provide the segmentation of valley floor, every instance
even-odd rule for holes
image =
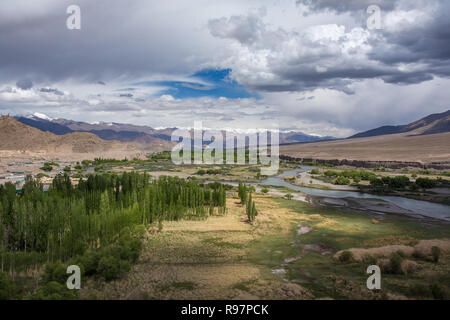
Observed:
[[[149,229],[146,236],[145,247],[139,261],[124,278],[111,282],[92,279],[82,286],[81,297],[103,299],[315,299],[319,298],[356,299],[438,298],[437,292],[448,298],[450,278],[450,227],[443,225],[422,225],[407,220],[378,219],[362,214],[346,212],[331,208],[315,207],[298,201],[281,199],[275,196],[253,195],[259,212],[254,224],[247,223],[245,211],[237,197],[229,195],[227,202],[227,215],[209,217],[205,220],[191,221],[165,222],[161,231]],[[366,260],[351,259],[342,263],[338,258],[341,250],[352,248],[373,248],[404,244],[405,256],[402,263],[411,267],[402,274],[382,273],[382,290],[372,292],[366,288],[367,265],[384,263],[393,250],[383,248],[371,257],[369,252]],[[410,254],[422,239],[447,239],[437,243],[442,248],[439,263],[430,262],[428,246],[420,257]]]

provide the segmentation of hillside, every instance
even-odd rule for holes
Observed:
[[[298,158],[308,158],[328,160],[332,160],[336,159],[341,160],[345,159],[350,160],[373,161],[395,161],[431,163],[432,162],[446,162],[450,161],[450,132],[443,133],[422,135],[412,135],[407,133],[394,134],[360,138],[346,139],[304,144],[297,144],[280,146],[280,154]]]
[[[419,120],[406,125],[390,126],[384,126],[356,134],[349,138],[359,138],[377,136],[383,135],[405,133],[409,133],[412,135],[422,135],[440,133],[450,132],[450,110],[442,113],[434,114],[425,117]]]
[[[45,132],[22,123],[9,116],[2,116],[0,119],[0,150],[17,150],[38,151],[86,153],[100,151],[107,151],[120,146],[117,142],[104,141],[97,136],[91,133],[70,133],[63,135],[56,135],[49,132]]]

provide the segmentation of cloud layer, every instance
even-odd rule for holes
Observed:
[[[42,0],[30,2],[23,0],[5,0],[0,11],[0,112],[22,114],[40,112],[59,117],[88,121],[131,122],[156,126],[192,126],[194,119],[209,122],[211,127],[258,128],[278,125],[283,129],[296,129],[310,134],[345,136],[380,125],[406,123],[433,112],[441,112],[450,108],[449,103],[450,49],[450,3],[445,0],[391,1],[379,0],[374,2],[381,8],[381,30],[368,30],[366,23],[368,6],[375,3],[368,0],[335,1],[329,0],[269,0],[223,1],[196,0],[192,2],[136,0],[132,2],[100,0],[77,0],[81,10],[81,30],[68,30],[65,25],[67,8],[74,1],[58,0]],[[205,77],[204,71],[227,70],[226,78],[221,80]]]

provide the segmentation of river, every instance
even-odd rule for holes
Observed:
[[[379,199],[390,202],[400,207],[411,211],[420,215],[442,220],[450,221],[450,206],[442,204],[396,196],[375,195],[371,194],[353,191],[349,191],[329,190],[298,186],[292,184],[284,180],[284,177],[289,176],[295,176],[301,172],[309,171],[316,167],[308,166],[304,166],[294,170],[288,170],[277,176],[270,177],[262,181],[260,185],[289,187],[288,188],[302,192],[309,195],[336,198],[347,198],[370,199]]]

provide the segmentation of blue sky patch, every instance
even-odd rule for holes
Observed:
[[[259,95],[255,93],[251,93],[246,90],[246,88],[230,78],[231,69],[203,69],[188,77],[193,81],[165,81],[143,82],[136,84],[138,85],[151,86],[163,86],[168,88],[159,93],[159,95],[170,95],[177,99],[208,97],[218,98],[223,97],[232,99],[243,98],[255,98],[259,99]]]

